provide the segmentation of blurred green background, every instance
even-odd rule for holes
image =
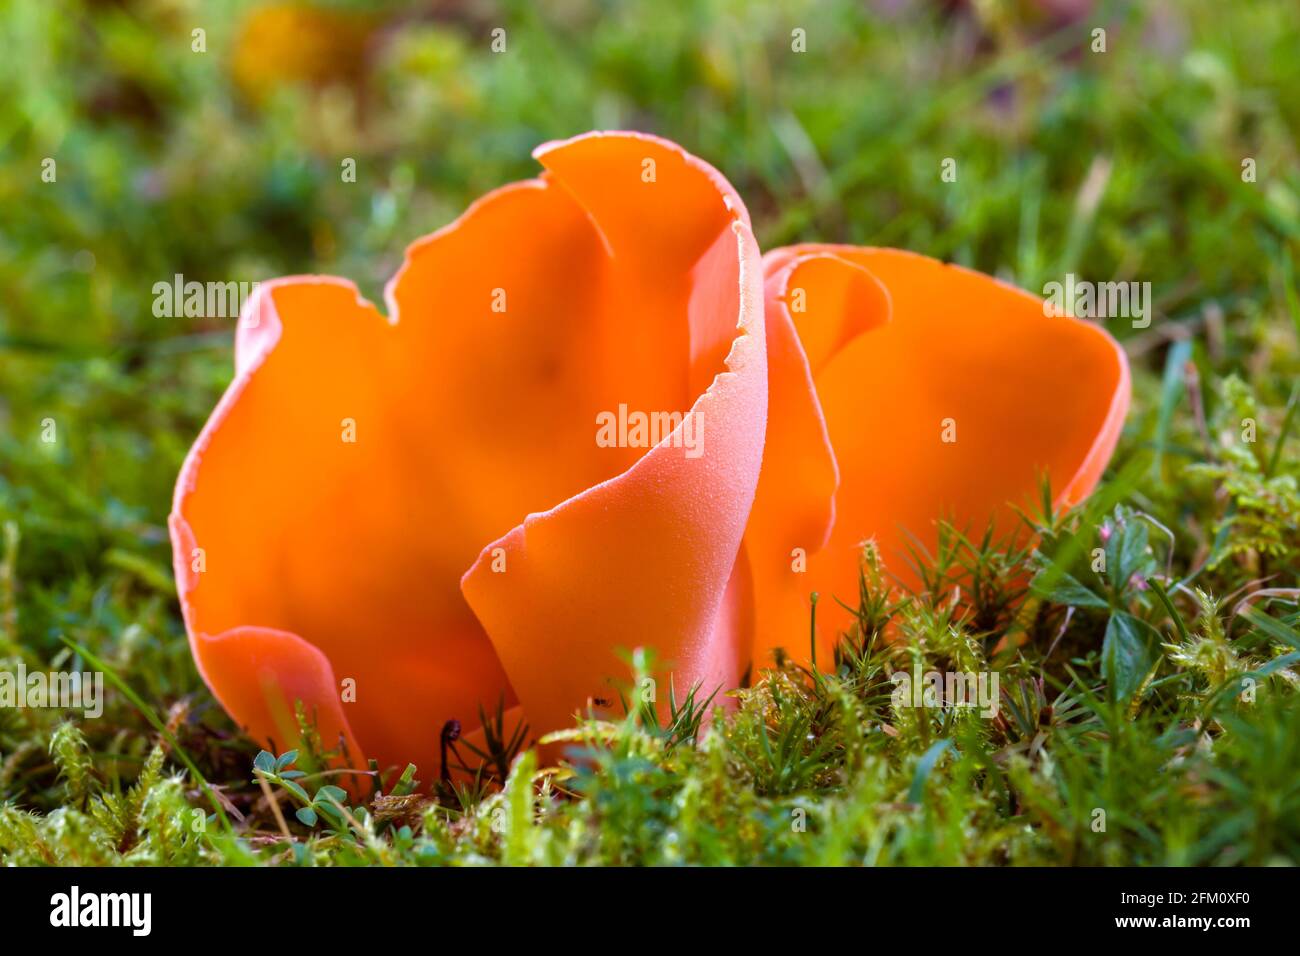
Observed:
[[[1034,290],[1069,271],[1094,280],[1151,281],[1156,297],[1155,325],[1141,334],[1114,322],[1136,363],[1138,394],[1123,448],[1194,434],[1190,411],[1173,420],[1158,389],[1170,340],[1195,335],[1194,355],[1207,379],[1239,373],[1269,408],[1283,405],[1297,372],[1292,257],[1300,232],[1296,133],[1300,120],[1300,14],[1294,2],[948,2],[696,0],[682,3],[558,2],[223,4],[169,0],[5,0],[0,15],[0,512],[9,540],[0,588],[20,579],[19,618],[4,634],[49,656],[61,635],[110,643],[125,664],[134,642],[152,645],[155,664],[140,680],[159,697],[196,687],[171,593],[165,517],[180,460],[231,375],[232,318],[155,318],[152,286],[181,272],[190,281],[252,281],[301,271],[344,274],[375,298],[411,241],[445,224],[485,190],[537,172],[528,153],[541,142],[597,127],[643,129],[670,137],[722,169],[746,199],[764,248],[810,239],[906,247],[994,273]],[[957,183],[940,182],[942,158],[958,160]],[[40,442],[43,420],[54,419],[58,441]],[[1254,158],[1258,181],[1242,182],[1241,162]],[[339,175],[345,158],[356,159],[356,183]],[[793,30],[805,31],[807,52],[792,51]],[[495,28],[505,29],[505,52],[490,49]],[[56,181],[42,181],[44,159],[56,160]],[[1148,506],[1162,495],[1159,480],[1143,492]],[[1105,52],[1093,52],[1095,28],[1105,29]]]

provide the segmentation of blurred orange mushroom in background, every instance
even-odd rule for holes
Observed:
[[[751,629],[745,569],[731,579],[758,478],[766,420],[767,378],[760,256],[743,203],[722,175],[670,142],[639,134],[590,134],[537,149],[542,178],[508,185],[479,200],[458,221],[413,245],[386,291],[387,319],[347,281],[316,276],[262,283],[239,319],[234,379],[194,445],[178,479],[170,523],[181,606],[196,663],[219,702],[259,743],[284,747],[298,740],[293,703],[300,701],[328,747],[342,741],[350,765],[439,767],[439,736],[451,720],[474,734],[481,709],[519,706],[536,735],[568,725],[595,700],[618,698],[608,678],[626,672],[614,649],[648,647],[673,668],[675,687],[735,687],[749,661]],[[674,426],[655,437],[627,421],[638,414]],[[599,441],[599,426],[618,418],[615,441]]]
[[[774,250],[765,256],[771,411],[763,468],[745,548],[755,579],[755,668],[771,666],[777,646],[802,663],[809,662],[810,593],[819,593],[816,642],[819,666],[829,666],[835,635],[853,622],[835,598],[856,607],[863,542],[873,537],[887,571],[907,587],[919,583],[908,561],[910,548],[933,553],[941,519],[977,540],[992,523],[996,537],[1005,540],[1020,524],[1015,509],[1035,500],[1045,473],[1057,505],[1077,504],[1095,487],[1116,445],[1130,399],[1129,371],[1122,348],[1100,326],[1066,316],[1048,316],[1042,299],[985,275],[901,250],[810,244]],[[786,319],[797,329],[797,337],[780,334]]]
[[[358,89],[364,80],[367,48],[379,23],[376,14],[305,3],[275,3],[252,8],[240,20],[237,35],[232,45],[231,71],[238,89],[252,102],[264,101],[277,87],[298,84],[319,88],[335,83]]]

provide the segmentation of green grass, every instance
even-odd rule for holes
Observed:
[[[943,18],[925,3],[888,17],[857,1],[770,5],[703,0],[683,5],[564,4],[563,15],[505,2],[474,16],[427,20],[390,4],[355,112],[347,86],[284,85],[257,105],[238,95],[228,62],[242,5],[171,4],[164,15],[145,4],[7,4],[0,22],[0,289],[0,668],[91,669],[91,657],[113,675],[100,720],[50,710],[0,709],[0,861],[11,863],[496,863],[1259,864],[1300,861],[1300,487],[1300,303],[1295,264],[1300,255],[1300,26],[1290,2],[1170,4],[1160,17],[1114,4],[1065,26],[1029,14],[1032,4],[979,4]],[[217,706],[195,673],[176,606],[164,519],[181,459],[231,374],[231,321],[154,317],[151,286],[176,274],[229,282],[307,271],[349,275],[375,297],[409,241],[442,225],[485,189],[535,172],[527,152],[541,141],[599,126],[642,128],[669,136],[722,169],[747,200],[763,248],[806,239],[901,246],[967,264],[1034,290],[1063,274],[1153,282],[1158,313],[1147,331],[1111,323],[1134,363],[1134,404],[1107,479],[1081,512],[1027,516],[1041,534],[1036,551],[1007,553],[950,532],[917,595],[895,594],[867,556],[857,626],[816,674],[784,666],[738,694],[738,706],[701,732],[705,701],[683,692],[668,727],[633,711],[623,723],[574,727],[569,744],[587,755],[560,773],[516,754],[505,726],[476,785],[415,787],[427,767],[354,799],[321,771],[319,744],[261,758]],[[892,672],[997,669],[1004,697],[998,716],[891,706]],[[954,579],[978,580],[965,617],[949,601]],[[490,54],[488,31],[506,25],[510,51]],[[192,27],[208,29],[208,53],[190,52]],[[940,183],[940,160],[957,158],[958,182]],[[790,53],[792,28],[808,30],[808,53]],[[1094,25],[1107,27],[1107,52],[1089,52]],[[340,182],[341,157],[357,159],[357,183]],[[41,182],[42,158],[57,158],[57,182]],[[1257,182],[1241,181],[1244,157],[1256,160]],[[649,662],[629,655],[628,687]],[[57,442],[40,441],[45,418],[55,419]],[[1100,547],[1110,573],[1091,570]]]

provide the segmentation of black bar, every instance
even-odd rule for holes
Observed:
[[[612,928],[641,926],[648,938],[712,937],[740,946],[760,945],[767,925],[783,925],[787,932],[806,933],[810,947],[841,935],[878,942],[949,938],[1077,940],[1099,937],[1173,940],[1193,935],[1229,942],[1258,930],[1280,932],[1293,925],[1297,878],[1291,869],[726,869],[566,869],[545,871],[517,869],[48,869],[0,869],[0,904],[6,936],[22,940],[30,935],[132,946],[142,943],[182,946],[217,938],[254,944],[260,938],[331,945],[350,939],[375,945],[412,935],[450,945],[518,933],[536,949],[607,949],[614,941],[592,921],[613,920]],[[116,927],[54,926],[51,920],[68,919],[74,885],[86,916],[101,905],[97,894],[149,894],[149,935],[135,935],[128,914],[142,923],[143,909],[124,910],[119,896],[103,909],[125,913]],[[1209,927],[1175,922],[1210,919]],[[1153,920],[1147,926],[1121,920]]]

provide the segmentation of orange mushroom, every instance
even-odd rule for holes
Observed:
[[[544,175],[499,189],[474,204],[458,221],[413,245],[386,291],[387,319],[345,280],[321,277],[284,278],[261,285],[239,319],[235,377],[182,466],[170,521],[180,601],[197,666],[220,703],[258,741],[283,747],[298,739],[292,709],[301,700],[328,745],[343,741],[350,764],[439,767],[439,735],[449,720],[473,733],[481,707],[520,706],[535,734],[566,726],[594,700],[617,698],[608,678],[625,673],[614,649],[650,646],[672,671],[675,687],[734,687],[750,659],[748,575],[732,575],[759,474],[767,409],[767,371],[759,253],[743,203],[721,174],[668,141],[638,134],[590,134],[536,150]],[[618,442],[597,441],[600,422],[628,410],[664,427],[619,430]]]
[[[934,551],[940,518],[979,536],[991,522],[1000,536],[1016,528],[1015,507],[1027,504],[1046,472],[1058,504],[1076,504],[1095,487],[1115,447],[1129,402],[1129,372],[1123,350],[1101,327],[1074,318],[1046,316],[1042,299],[981,274],[901,250],[801,244],[765,255],[771,406],[764,463],[746,544],[755,594],[755,668],[770,666],[776,646],[807,663],[811,592],[818,592],[818,663],[829,662],[834,636],[851,622],[833,598],[856,604],[862,541],[874,537],[888,570],[906,584],[918,583],[907,561],[909,545]]]
[[[332,84],[359,88],[364,79],[367,46],[371,43],[381,19],[373,13],[334,8],[310,3],[287,2],[254,7],[240,18],[232,48],[231,73],[239,90],[254,103],[261,103],[278,87],[299,84],[320,88]]]

